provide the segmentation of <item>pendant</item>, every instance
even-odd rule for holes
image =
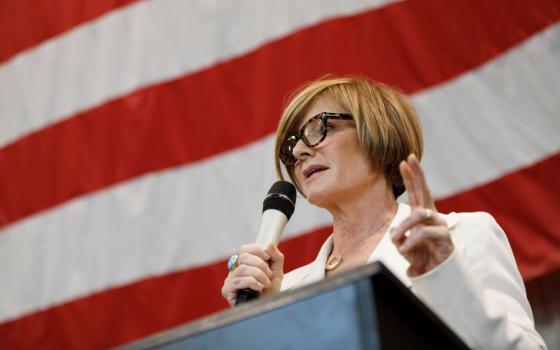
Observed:
[[[327,261],[325,265],[325,270],[330,271],[331,271],[337,268],[342,262],[342,258],[339,254],[338,256],[331,256]]]

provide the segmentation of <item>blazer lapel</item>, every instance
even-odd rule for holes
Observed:
[[[399,203],[394,219],[376,248],[373,251],[368,260],[368,263],[379,261],[383,263],[402,283],[408,287],[411,287],[411,282],[406,273],[409,263],[398,251],[391,239],[389,232],[391,228],[399,225],[410,213],[410,207],[404,203]]]
[[[329,255],[332,250],[333,243],[331,234],[323,244],[315,260],[310,264],[300,283],[304,285],[319,281],[325,279],[325,265]]]

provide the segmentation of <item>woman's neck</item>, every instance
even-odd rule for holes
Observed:
[[[354,198],[344,203],[338,203],[336,208],[329,208],[333,218],[333,226],[334,230],[333,239],[333,254],[338,255],[346,255],[350,252],[356,252],[363,251],[366,247],[370,253],[372,249],[374,249],[386,230],[397,209],[397,204],[390,188],[384,183],[379,183],[369,190],[361,194],[358,198]]]

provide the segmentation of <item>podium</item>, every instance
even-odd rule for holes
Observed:
[[[356,269],[335,275],[319,282],[290,291],[271,296],[264,296],[258,299],[199,320],[155,335],[121,347],[128,350],[151,349],[180,350],[217,349],[264,349],[268,350],[283,349],[343,349],[347,350],[378,349],[469,349],[460,339],[379,261]]]

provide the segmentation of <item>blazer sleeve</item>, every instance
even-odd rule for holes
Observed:
[[[544,341],[536,331],[530,306],[527,299],[525,289],[506,236],[493,217],[486,213],[462,213],[451,233],[455,248],[451,256],[436,268],[421,276],[411,278],[413,291],[427,304],[473,349],[547,349]]]

